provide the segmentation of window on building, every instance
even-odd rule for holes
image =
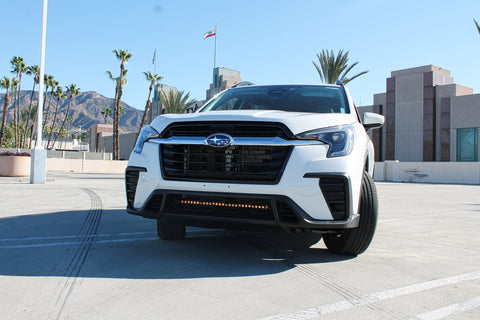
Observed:
[[[478,161],[478,128],[463,128],[461,129],[457,129],[457,161]]]

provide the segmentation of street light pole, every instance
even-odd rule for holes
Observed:
[[[46,164],[47,152],[42,145],[42,133],[43,111],[43,96],[45,57],[46,30],[47,16],[47,4],[48,0],[43,0],[41,44],[40,66],[39,83],[39,94],[37,110],[37,135],[35,147],[31,153],[31,161],[30,184],[44,184],[46,180]]]

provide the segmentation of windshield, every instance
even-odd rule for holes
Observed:
[[[208,103],[200,112],[213,111],[236,110],[278,110],[294,112],[327,113],[349,113],[348,105],[346,101],[346,97],[343,88],[331,86],[299,85],[275,85],[273,86],[261,86],[243,87],[227,90]]]

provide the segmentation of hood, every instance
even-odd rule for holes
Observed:
[[[293,134],[297,134],[314,129],[329,127],[340,125],[350,124],[357,121],[356,116],[351,114],[319,113],[303,113],[269,110],[237,110],[233,111],[213,111],[201,113],[179,114],[167,114],[159,116],[152,121],[151,125],[160,133],[165,127],[174,122],[186,122],[190,121],[194,122],[205,121],[247,121],[270,122],[277,122],[285,124],[291,130]]]

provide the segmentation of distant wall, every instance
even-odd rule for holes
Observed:
[[[400,182],[436,183],[447,183],[470,184],[480,184],[480,162],[411,162],[389,161],[375,163],[374,179],[377,181]]]
[[[110,153],[96,152],[74,151],[47,150],[47,158],[53,158],[76,159],[99,160],[112,160],[112,154]],[[0,153],[7,152],[7,151],[15,153],[19,153],[26,152],[31,153],[31,149],[9,148],[0,148]]]
[[[74,159],[52,158],[47,158],[47,167],[46,165],[47,172],[53,172],[57,171],[62,172],[93,173],[124,173],[128,163],[128,161],[100,160]]]

